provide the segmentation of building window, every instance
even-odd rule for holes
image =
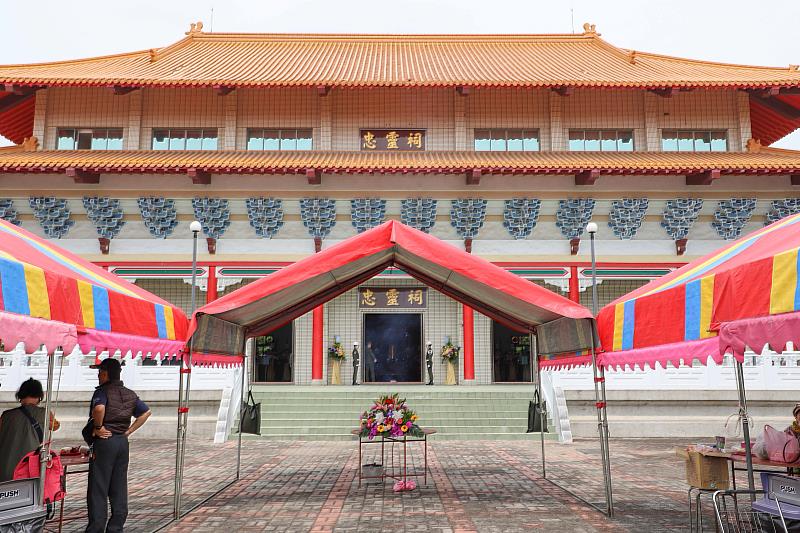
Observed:
[[[218,142],[217,133],[217,129],[201,129],[172,128],[168,129],[153,129],[152,146],[152,150],[171,150],[175,151],[192,150],[217,150]]]
[[[59,128],[57,132],[57,150],[123,150],[123,129],[94,129],[72,128]]]
[[[288,129],[248,129],[247,134],[247,150],[282,150],[286,151],[303,150],[312,150],[312,129],[302,129],[290,128]]]
[[[628,152],[634,150],[633,138],[633,134],[632,130],[569,130],[569,151],[596,151],[619,152]]]
[[[532,129],[476,129],[474,132],[474,151],[539,151],[539,134],[538,130]]]
[[[668,151],[691,152],[723,152],[727,151],[727,135],[725,131],[721,130],[702,130],[698,131],[684,130],[662,130],[662,151]]]

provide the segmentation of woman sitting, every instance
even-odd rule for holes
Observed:
[[[22,383],[15,396],[21,405],[16,408],[6,410],[0,417],[0,482],[13,480],[13,472],[20,461],[26,454],[37,449],[42,443],[44,435],[43,429],[45,414],[45,409],[38,406],[44,396],[42,385],[38,380],[31,378]],[[50,427],[52,431],[58,430],[60,424],[50,412]]]

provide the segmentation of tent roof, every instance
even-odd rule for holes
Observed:
[[[36,347],[44,343],[50,351],[59,346],[69,352],[77,342],[86,351],[103,349],[167,354],[180,351],[188,326],[188,320],[181,310],[156,296],[31,233],[4,220],[0,220],[0,330],[6,346],[20,342]]]
[[[738,321],[800,311],[800,299],[797,295],[798,251],[800,244],[800,213],[775,222],[634,291],[605,306],[598,315],[600,341],[606,352],[601,358],[605,365],[644,364],[691,359],[701,353],[709,355],[707,347],[720,344],[707,340],[717,336],[721,325]]]
[[[544,345],[545,350],[566,352],[586,348],[592,325],[591,314],[586,308],[425,233],[395,221],[389,221],[307,258],[225,296],[197,310],[193,317],[190,332],[194,352],[214,354],[237,355],[242,353],[246,338],[267,333],[376,275],[388,266],[395,265],[420,281],[492,318],[519,330],[534,331],[538,326],[566,319],[572,323],[572,328],[554,328],[558,334],[553,334]]]

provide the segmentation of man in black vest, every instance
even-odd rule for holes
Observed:
[[[86,533],[122,532],[128,514],[127,473],[129,461],[128,436],[144,424],[151,413],[146,404],[137,397],[136,393],[124,387],[120,379],[121,365],[117,359],[107,358],[97,365],[90,366],[99,370],[98,375],[99,384],[91,400],[90,415],[94,424],[93,456],[90,464],[87,494],[89,521]],[[108,504],[110,500],[111,516],[108,520]],[[136,418],[131,425],[131,417]]]

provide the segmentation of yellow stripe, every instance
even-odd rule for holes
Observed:
[[[797,285],[797,260],[798,250],[791,250],[777,255],[773,259],[772,279],[770,301],[770,314],[776,314],[794,311],[794,303]]]
[[[615,305],[614,325],[613,350],[618,351],[622,349],[624,314],[624,302]]]
[[[643,297],[675,286],[692,277],[700,270],[713,263],[733,250],[738,249],[765,235],[782,229],[786,226],[798,222],[800,214],[796,214],[763,229],[755,232],[748,238],[724,248],[710,258],[671,280],[654,288],[648,292],[639,297]]]
[[[707,338],[716,336],[715,332],[709,331],[710,329],[713,308],[714,286],[715,276],[711,275],[701,279],[700,282],[701,286],[700,315],[700,338]]]
[[[83,319],[83,325],[88,328],[95,328],[95,317],[93,299],[93,289],[91,284],[81,280],[77,280],[78,291],[79,295]]]
[[[28,264],[23,263],[30,313],[31,317],[51,319],[49,298],[47,290],[44,272],[42,269]]]
[[[77,262],[64,255],[44,242],[38,241],[27,236],[22,233],[14,226],[10,224],[0,224],[0,230],[5,231],[12,234],[16,237],[32,244],[30,245],[39,253],[43,253],[36,247],[41,247],[51,254],[58,260],[72,267],[73,273],[77,270],[80,274],[94,281],[99,285],[112,288],[118,292],[137,298],[142,299],[142,297],[129,289],[113,281],[93,272]]]
[[[175,335],[174,320],[173,309],[170,307],[165,305],[163,308],[165,321],[166,326],[167,338],[171,340],[175,340]]]

